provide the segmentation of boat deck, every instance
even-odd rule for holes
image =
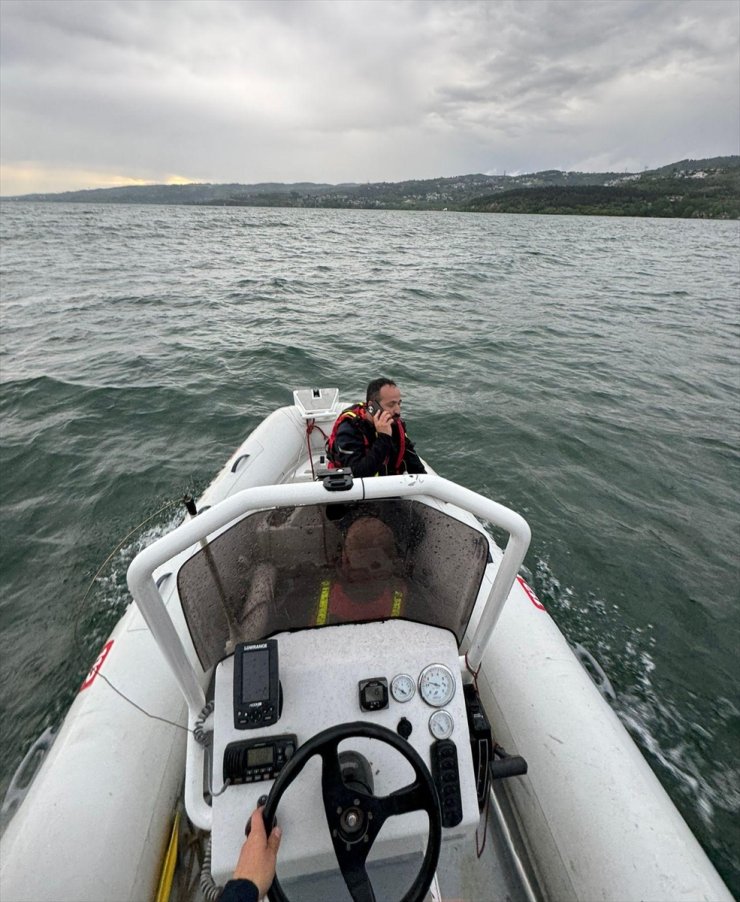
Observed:
[[[532,888],[533,883],[525,874],[525,866],[515,853],[506,831],[496,813],[496,801],[493,795],[489,806],[484,840],[483,819],[476,839],[446,843],[443,847],[437,871],[437,883],[429,897],[434,902],[508,902],[536,902],[537,896]],[[477,853],[476,842],[483,847],[479,858]]]
[[[426,902],[527,902],[537,902],[539,896],[533,888],[533,883],[525,874],[525,865],[513,850],[511,840],[496,813],[497,806],[494,795],[488,808],[482,853],[479,858],[476,848],[476,838],[443,842],[435,880],[426,897]],[[289,880],[283,881],[283,888],[287,895],[296,902],[351,902],[351,898],[338,875],[331,874],[302,878],[299,885]],[[414,861],[402,861],[376,872],[369,868],[376,896],[379,902],[389,902],[401,894],[418,867],[418,858]],[[179,887],[177,874],[169,902],[208,902],[197,883],[186,891]],[[483,841],[483,819],[478,834],[478,843]]]

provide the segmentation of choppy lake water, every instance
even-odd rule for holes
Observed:
[[[81,608],[80,602],[98,566],[133,527],[187,490],[200,492],[251,428],[300,385],[340,386],[346,399],[359,398],[369,377],[389,374],[401,384],[409,429],[419,449],[438,472],[521,511],[533,529],[528,565],[539,595],[593,674],[603,671],[617,711],[734,893],[740,894],[738,655],[740,620],[738,557],[740,526],[739,290],[737,223],[704,221],[270,209],[11,204],[2,206],[0,407],[1,419],[0,674],[3,686],[0,769],[2,792],[28,746],[46,725],[58,723],[103,640],[128,603],[124,569],[139,546],[173,522],[172,509],[155,518],[145,536],[129,539]]]

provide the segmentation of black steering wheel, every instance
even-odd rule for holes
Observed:
[[[274,821],[277,807],[285,791],[312,757],[319,755],[322,760],[322,796],[328,824],[339,867],[354,902],[375,902],[375,896],[365,866],[366,859],[378,834],[387,818],[419,810],[427,811],[429,819],[429,837],[422,865],[411,887],[400,902],[420,902],[427,892],[435,874],[441,846],[441,818],[438,794],[429,770],[417,751],[404,739],[387,728],[367,722],[358,721],[331,727],[319,733],[299,747],[277,777],[267,800],[263,814],[268,835]],[[414,782],[384,797],[346,786],[342,778],[338,746],[343,740],[360,737],[380,740],[396,749],[413,767],[415,775]],[[268,893],[269,902],[289,902],[276,876]]]

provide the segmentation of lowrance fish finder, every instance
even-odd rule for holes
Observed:
[[[279,693],[278,644],[276,640],[271,639],[256,643],[240,643],[236,646],[234,660],[234,727],[239,730],[254,729],[275,723],[279,718]]]

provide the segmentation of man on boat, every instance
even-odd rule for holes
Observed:
[[[330,623],[341,623],[400,617],[403,612],[407,584],[400,574],[402,564],[391,528],[377,517],[360,517],[348,527],[340,560],[337,566],[336,578],[323,580],[320,585],[315,624],[320,626]]]
[[[401,417],[401,393],[396,383],[386,378],[380,378],[370,382],[367,388],[365,403],[356,404],[342,412],[335,423],[328,445],[328,457],[333,466],[350,468],[354,476],[359,478],[382,475],[395,475],[403,473],[425,473],[426,471],[407,434],[405,424]]]

